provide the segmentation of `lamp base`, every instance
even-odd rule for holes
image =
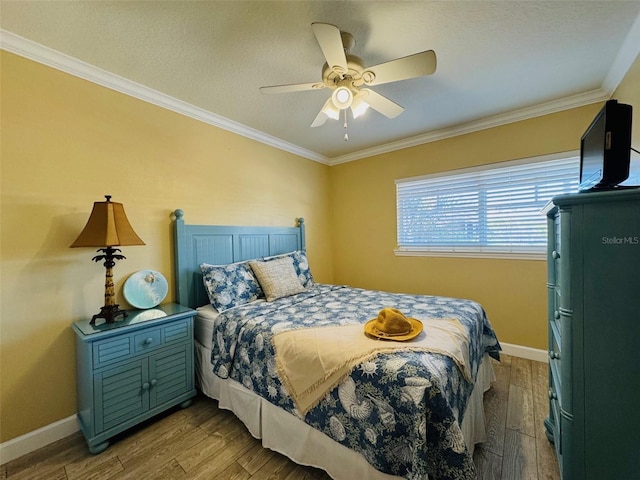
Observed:
[[[102,307],[100,313],[94,315],[89,324],[94,325],[97,318],[104,318],[106,323],[114,323],[116,318],[122,314],[123,318],[127,317],[127,312],[120,309],[118,303],[113,305],[106,305]]]

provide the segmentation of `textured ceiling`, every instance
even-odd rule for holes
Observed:
[[[539,112],[601,100],[610,95],[640,50],[640,1],[499,1],[385,2],[263,1],[0,1],[1,29],[242,125],[305,150],[313,157],[328,163],[356,157],[361,152],[427,137],[430,132],[440,131],[527,109]],[[324,90],[272,95],[259,94],[259,86],[320,81],[324,59],[311,29],[311,22],[331,23],[355,36],[354,52],[369,66],[429,49],[437,52],[438,66],[434,75],[371,88],[406,108],[400,116],[391,120],[372,110],[348,123],[349,142],[343,140],[343,122],[330,120],[318,129],[309,127],[330,93]]]

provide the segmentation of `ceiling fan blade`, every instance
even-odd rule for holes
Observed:
[[[361,89],[360,92],[365,92],[366,94],[363,99],[369,106],[389,118],[394,118],[401,114],[404,110],[404,108],[394,102],[372,90],[368,89]]]
[[[339,28],[331,24],[319,23],[312,23],[312,29],[329,67],[340,75],[346,74],[348,70],[347,61]]]
[[[293,84],[273,86],[266,86],[259,89],[262,94],[276,94],[293,92],[304,91],[319,89],[325,88],[325,84],[316,82],[315,83]]]
[[[373,66],[366,69],[363,74],[364,83],[368,85],[377,85],[429,75],[435,73],[437,62],[436,55],[433,50],[428,50],[423,52],[394,60]]]

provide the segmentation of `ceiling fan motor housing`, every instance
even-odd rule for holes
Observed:
[[[322,79],[326,86],[330,88],[335,88],[344,79],[349,77],[354,84],[354,87],[362,83],[362,74],[365,68],[362,59],[357,56],[350,54],[346,54],[348,71],[343,75],[338,73],[326,63],[324,64],[322,72]]]

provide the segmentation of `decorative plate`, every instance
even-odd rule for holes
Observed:
[[[146,309],[154,307],[160,304],[165,298],[168,292],[168,284],[164,276],[159,272],[151,270],[143,270],[134,273],[125,281],[123,291],[124,296],[128,303],[134,307],[142,309]]]

